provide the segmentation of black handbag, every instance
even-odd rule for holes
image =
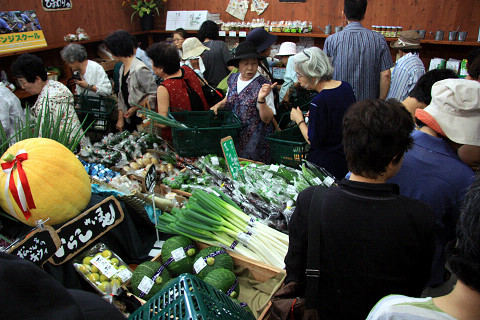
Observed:
[[[212,107],[216,104],[222,100],[223,100],[224,96],[223,92],[219,89],[217,89],[208,84],[208,82],[197,74],[195,73],[199,79],[202,84],[202,90],[207,102],[210,107]]]

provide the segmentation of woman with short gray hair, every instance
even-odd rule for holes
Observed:
[[[87,52],[83,46],[75,43],[71,43],[62,49],[61,54],[60,52],[62,58],[65,62],[72,70],[76,85],[76,94],[81,94],[85,92],[90,95],[97,96],[109,96],[112,92],[112,85],[105,71],[101,65],[94,61],[88,59]]]
[[[348,171],[342,141],[342,120],[346,111],[356,100],[353,90],[349,83],[332,79],[333,73],[333,68],[330,60],[322,50],[316,47],[311,47],[293,56],[298,82],[305,89],[318,91],[310,105],[308,126],[300,108],[292,108],[290,116],[291,120],[296,122],[305,139],[310,145],[310,150],[307,156],[308,160],[326,169],[338,179],[343,178]]]

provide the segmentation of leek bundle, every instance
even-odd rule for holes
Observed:
[[[209,244],[223,247],[250,258],[261,261],[279,268],[284,268],[284,258],[288,249],[288,236],[261,223],[242,212],[238,206],[219,190],[215,188],[214,195],[199,189],[194,191],[187,205],[181,209],[174,208],[171,213],[163,213],[156,227],[163,232],[187,236],[191,239]]]
[[[173,119],[163,116],[156,112],[143,107],[136,105],[140,107],[140,111],[138,112],[142,114],[153,122],[159,124],[171,127],[178,128],[187,128],[187,126]]]

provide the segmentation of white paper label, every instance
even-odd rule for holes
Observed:
[[[154,281],[151,278],[144,276],[139,285],[138,284],[138,289],[146,294],[148,294],[153,286],[154,285]]]
[[[117,276],[122,280],[122,284],[123,283],[127,281],[131,278],[132,274],[132,272],[126,268],[122,268],[124,269],[121,269],[114,275]]]
[[[274,164],[270,165],[270,170],[276,172],[278,171],[279,167],[278,165],[272,165]]]
[[[241,243],[245,246],[247,247],[249,242],[251,238],[251,236],[245,233],[241,232],[239,233],[238,233],[237,237],[240,242]]]
[[[247,34],[246,31],[239,31],[239,37],[246,37]]]
[[[184,249],[181,247],[176,249],[171,252],[172,256],[175,261],[179,261],[185,258],[186,257]]]
[[[91,261],[91,264],[97,267],[101,273],[105,275],[106,277],[110,278],[116,274],[117,270],[107,259],[100,255],[96,255]]]
[[[199,258],[194,264],[194,269],[197,274],[207,266],[207,265],[203,258]]]
[[[323,182],[327,187],[329,187],[334,183],[334,179],[332,177],[328,176]]]
[[[265,172],[263,176],[265,180],[268,180],[272,178],[273,176],[274,175],[270,172]]]
[[[213,157],[209,160],[211,160],[212,165],[216,166],[219,165],[219,161],[218,157]]]
[[[229,31],[229,36],[232,37],[236,37],[236,31]]]
[[[226,31],[219,31],[219,36],[222,37],[226,36]]]
[[[316,178],[313,178],[313,180],[316,185],[320,185],[322,184],[322,180],[318,177],[314,177]]]

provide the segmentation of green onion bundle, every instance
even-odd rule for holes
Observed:
[[[163,116],[156,112],[139,106],[141,111],[138,113],[142,113],[144,115],[153,122],[159,124],[171,127],[178,128],[187,128],[187,126],[173,119]]]
[[[219,190],[215,190],[216,196],[199,189],[194,191],[187,205],[181,209],[174,208],[171,213],[163,213],[160,217],[156,227],[163,232],[167,233],[183,235],[197,241],[213,245],[221,246],[250,258],[261,261],[279,268],[284,268],[284,258],[288,249],[288,236],[259,222],[242,212],[238,206]]]

